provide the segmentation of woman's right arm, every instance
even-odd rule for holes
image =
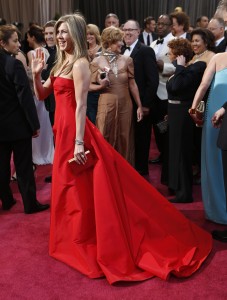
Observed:
[[[32,62],[31,64],[33,79],[34,89],[36,96],[39,100],[43,100],[47,98],[52,92],[53,91],[51,81],[49,77],[46,82],[43,84],[42,85],[41,77],[41,73],[45,65],[45,60],[43,51],[41,49],[37,49],[35,53],[32,58]]]

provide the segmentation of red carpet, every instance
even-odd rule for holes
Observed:
[[[227,244],[214,241],[213,249],[210,255],[198,272],[188,279],[178,279],[172,276],[167,282],[156,278],[141,283],[121,283],[111,287],[104,278],[93,280],[86,277],[60,262],[48,256],[49,218],[49,211],[31,215],[24,215],[21,199],[16,185],[13,181],[12,186],[17,203],[10,212],[3,212],[0,208],[0,299],[8,300],[17,299],[58,300],[85,299],[110,300],[114,299],[118,300],[133,299],[138,300],[187,299],[216,299],[221,300],[227,299],[226,283],[227,279]],[[212,223],[205,220],[201,199],[200,186],[194,186],[194,203],[186,204],[176,204],[177,208],[190,219],[208,231],[225,228],[223,226]],[[44,177],[50,174],[52,166],[39,166],[36,172],[38,199],[45,204],[50,202],[50,184],[44,182]],[[168,198],[167,188],[160,184],[160,165],[150,165],[150,180],[155,187]],[[156,157],[155,149],[152,149],[152,157]]]

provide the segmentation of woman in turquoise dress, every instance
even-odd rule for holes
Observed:
[[[212,126],[211,119],[214,113],[226,102],[227,96],[227,53],[221,53],[214,56],[211,60],[205,72],[201,83],[194,98],[190,113],[194,120],[197,121],[195,115],[195,110],[199,103],[203,98],[210,85],[211,86],[206,106],[202,136],[201,174],[201,179],[202,195],[206,217],[207,219],[220,224],[227,224],[226,204],[226,200],[223,177],[221,151],[217,146],[217,140],[219,129],[217,129]]]

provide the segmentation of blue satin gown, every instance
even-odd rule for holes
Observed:
[[[217,140],[219,129],[217,129],[212,126],[211,119],[214,113],[226,102],[227,96],[227,68],[224,68],[216,73],[212,83],[206,107],[205,120],[203,128],[202,139],[201,175],[202,195],[206,217],[208,219],[214,222],[222,224],[227,224],[227,218],[226,201],[223,177],[221,150],[217,146]]]

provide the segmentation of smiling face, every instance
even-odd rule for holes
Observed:
[[[44,34],[44,36],[46,43],[48,47],[52,47],[55,46],[54,33],[54,27],[45,27]]]
[[[140,30],[137,25],[136,22],[132,21],[129,21],[125,23],[123,28],[124,36],[124,40],[127,46],[131,46],[138,38],[140,31]]]
[[[19,41],[17,32],[14,32],[8,40],[9,41],[5,42],[1,41],[1,46],[8,52],[14,55],[17,55],[20,49],[18,48],[21,46]]]
[[[192,49],[193,50],[195,54],[200,54],[204,52],[206,49],[207,51],[207,46],[202,38],[199,34],[194,34],[192,37],[191,43]]]
[[[88,31],[87,34],[87,41],[89,45],[95,45],[96,43],[96,39],[94,34]]]
[[[58,28],[57,30],[57,34],[56,36],[58,45],[61,51],[64,51],[70,54],[73,52],[74,48],[74,44],[72,39],[69,33],[69,31],[68,27],[66,23],[61,23]]]

